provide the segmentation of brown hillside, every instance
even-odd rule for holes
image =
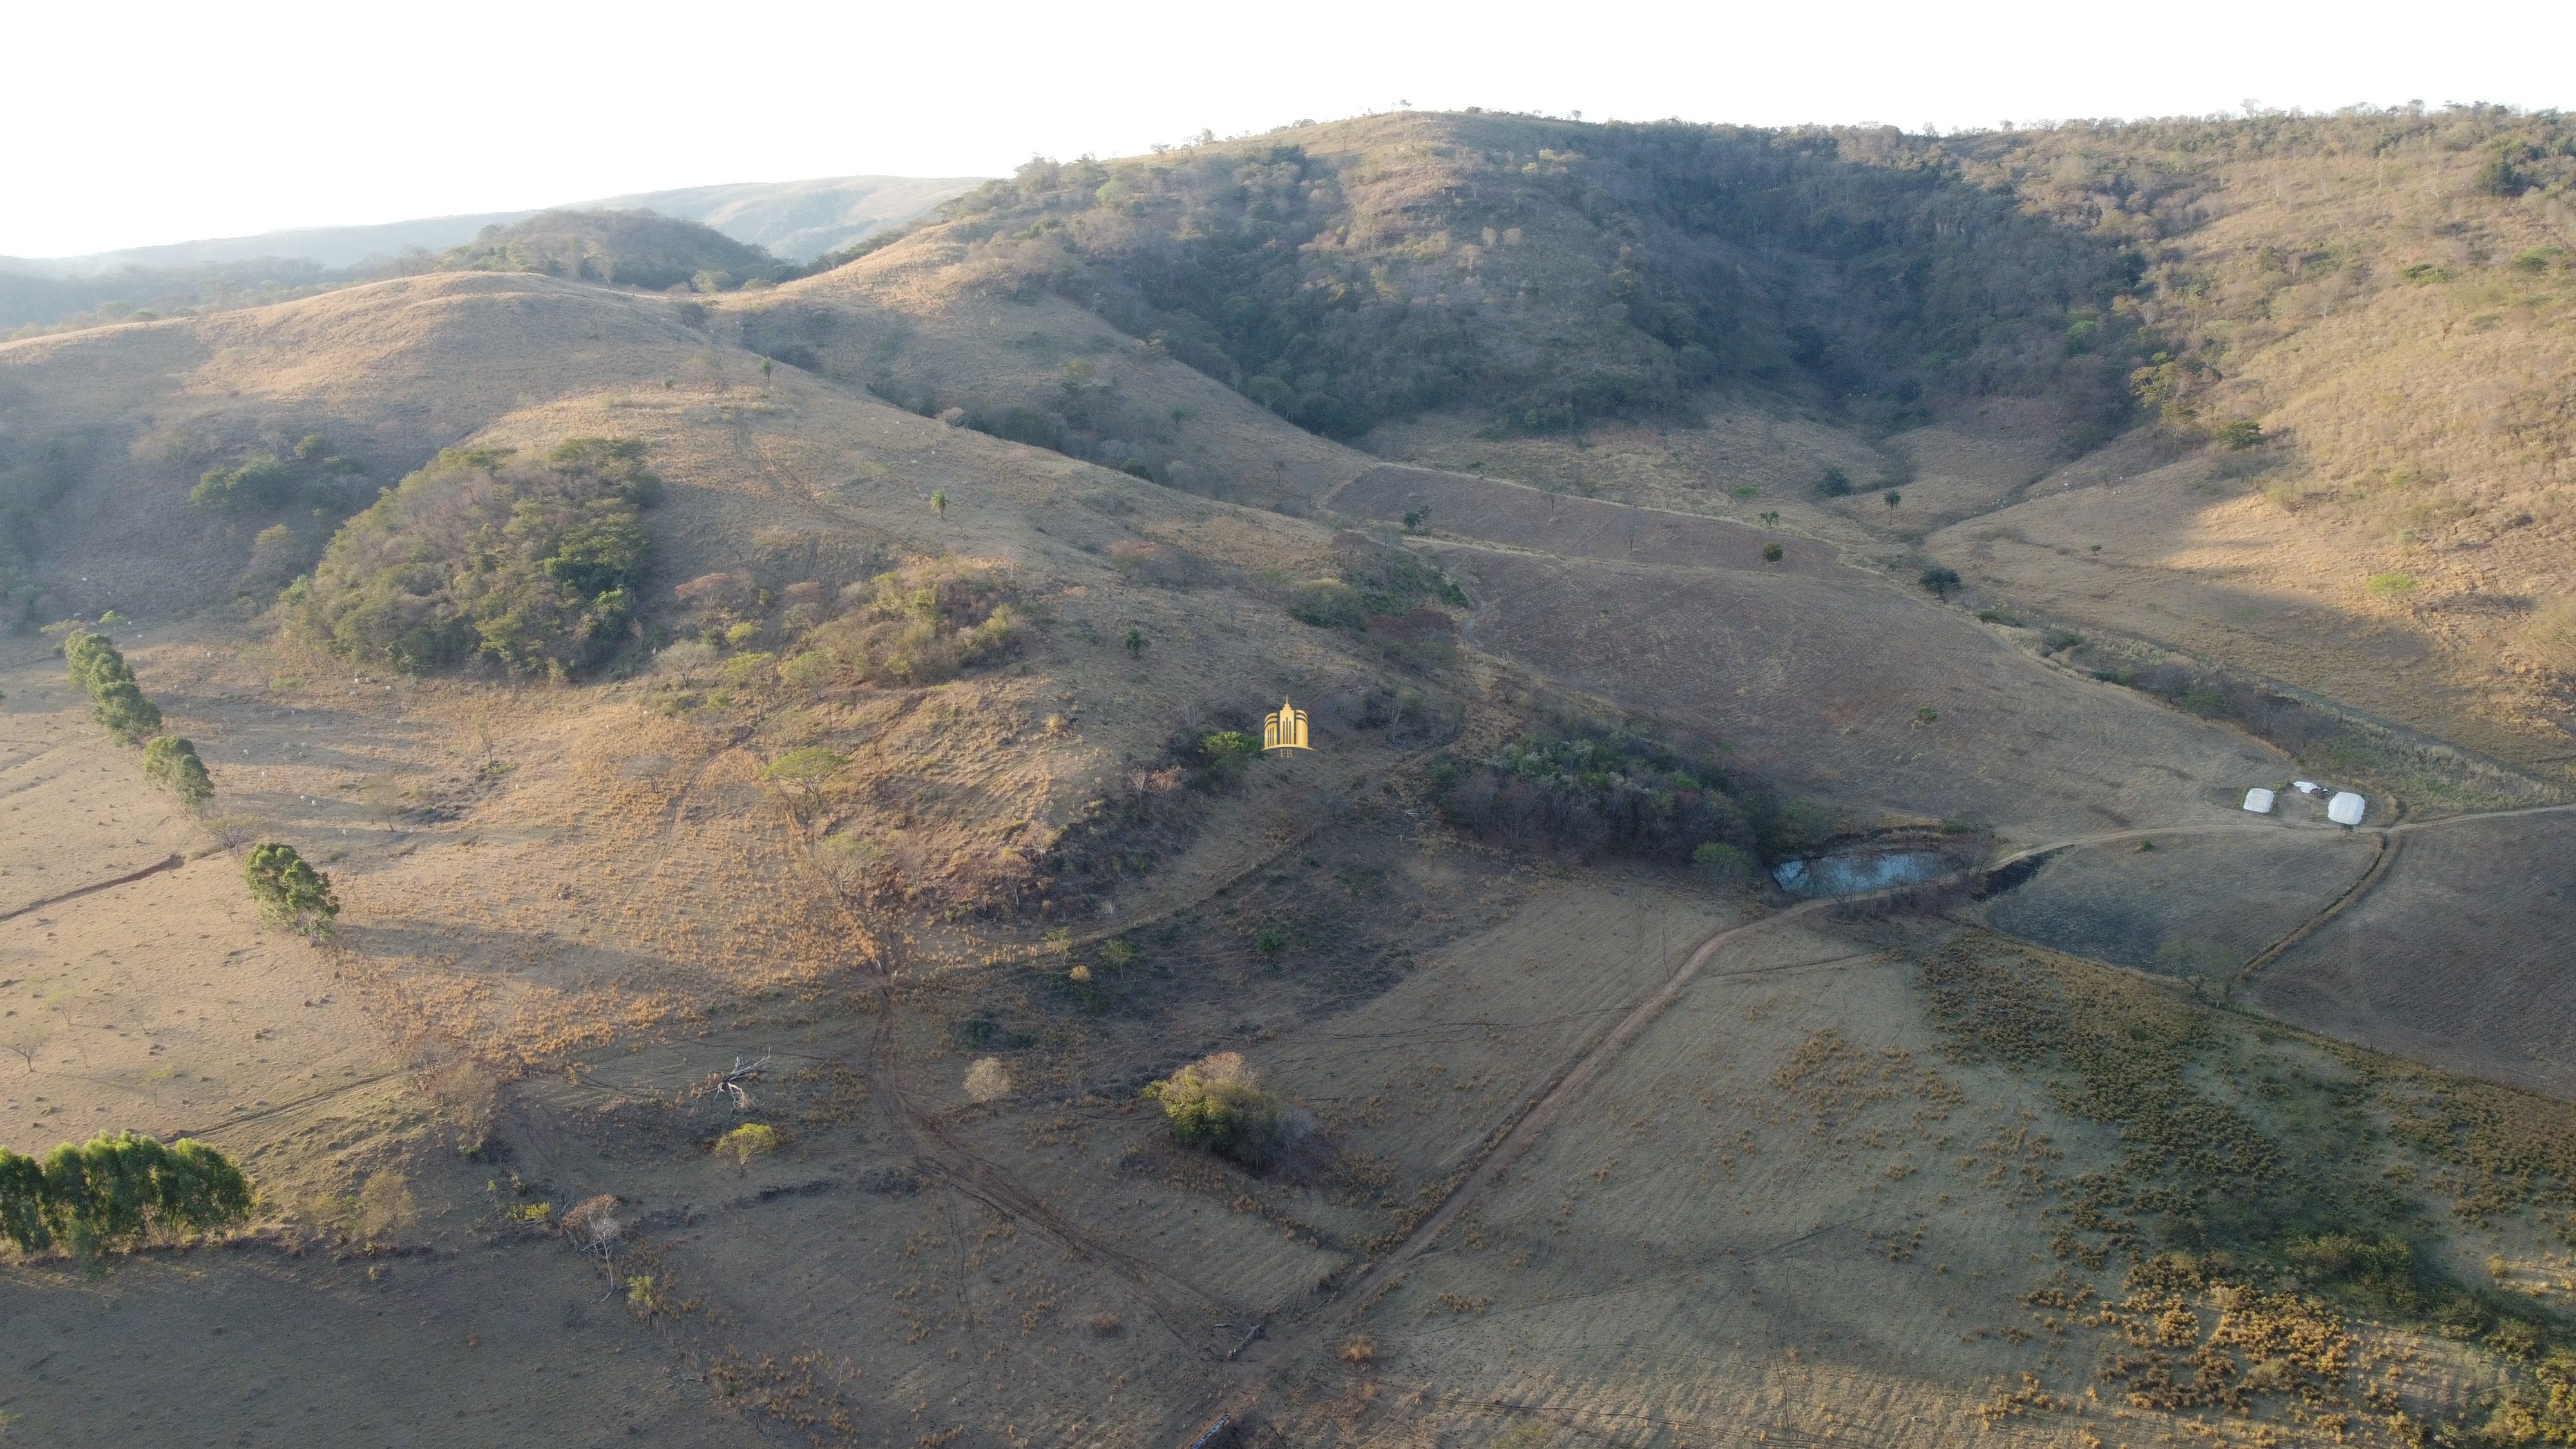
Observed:
[[[126,1252],[0,1249],[0,1293],[39,1306],[42,1352],[0,1353],[0,1422],[36,1442],[97,1440],[103,1381],[215,1386],[115,1409],[141,1435],[377,1441],[1188,1445],[1225,1414],[1239,1444],[2497,1444],[2567,1439],[2576,1164],[2550,972],[2567,883],[2522,857],[2563,849],[2541,663],[2508,688],[2474,665],[2549,636],[2537,584],[2438,648],[2398,616],[2452,575],[2345,588],[2375,515],[2324,477],[2331,407],[2229,434],[2237,396],[2366,312],[2395,339],[2494,239],[2409,280],[2403,247],[2262,304],[2300,327],[2257,339],[2228,227],[2368,123],[2397,128],[2413,226],[2443,197],[2458,237],[2510,239],[2559,182],[2554,122],[2479,114],[1950,138],[1468,116],[1380,116],[1119,161],[1036,164],[840,268],[773,288],[668,296],[583,276],[438,272],[258,309],[0,344],[0,596],[28,622],[0,658],[0,1139],[30,1153],[120,1127],[213,1143],[258,1185],[251,1221]],[[2527,476],[2529,525],[2449,511],[2406,544],[2459,569],[2549,566],[2551,477]],[[155,782],[91,709],[131,683],[211,772],[202,810]],[[253,905],[243,855],[272,841],[329,875],[339,914],[302,940]],[[2252,815],[2244,792],[2307,772],[2370,795],[2350,831],[2304,794]],[[2491,327],[2543,362],[2557,305],[2534,291]],[[1310,753],[1258,752],[1282,696],[1310,711]],[[2541,395],[2482,353],[2499,419]],[[2089,172],[2078,144],[2162,159]]]

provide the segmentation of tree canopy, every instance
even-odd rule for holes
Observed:
[[[252,1204],[252,1189],[245,1175],[218,1150],[189,1138],[165,1145],[148,1136],[121,1132],[101,1135],[81,1147],[65,1142],[40,1159],[0,1149],[0,1233],[22,1253],[37,1253],[62,1242],[81,1252],[141,1245],[156,1228],[182,1232],[205,1232],[246,1218]]]
[[[635,622],[637,585],[652,543],[640,511],[660,497],[660,480],[642,463],[643,444],[626,439],[574,438],[534,461],[504,449],[448,449],[341,528],[310,578],[290,587],[283,599],[289,633],[352,659],[419,674],[482,658],[513,672],[563,676],[595,666],[626,641]]]

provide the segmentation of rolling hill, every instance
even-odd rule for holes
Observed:
[[[136,1434],[241,1433],[325,1413],[360,1440],[576,1441],[1191,1444],[1222,1415],[1237,1443],[2541,1443],[2571,1430],[2569,986],[2547,968],[2567,926],[2569,660],[2559,654],[2567,134],[2559,118],[2466,108],[1932,136],[1395,113],[1108,161],[1035,162],[824,266],[790,268],[695,224],[610,210],[526,217],[419,270],[273,303],[0,343],[0,584],[19,625],[1,662],[0,1028],[0,1144],[36,1150],[110,1126],[212,1141],[253,1175],[260,1207],[226,1254],[18,1255],[0,1269],[63,1340],[0,1370],[12,1430],[78,1438],[93,1376],[170,1364],[259,1394],[129,1407]],[[202,811],[155,786],[65,673],[56,621],[103,629],[213,777]],[[340,915],[314,942],[262,927],[237,853],[284,840],[333,878]],[[2330,824],[2295,776],[2365,791],[2361,825]],[[1259,748],[1281,699],[1310,712],[1311,753]]]
[[[0,257],[0,329],[50,323],[109,304],[159,310],[273,300],[355,274],[384,274],[405,257],[463,247],[488,228],[517,226],[540,213],[522,210],[428,218],[360,226],[303,228],[251,236],[149,246],[84,256],[33,259]],[[736,242],[797,263],[857,244],[979,183],[975,180],[848,176],[778,183],[740,183],[626,195],[550,208],[554,211],[643,211],[712,228]]]

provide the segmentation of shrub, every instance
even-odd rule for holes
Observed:
[[[1242,731],[1226,730],[1207,735],[1198,743],[1202,767],[1196,777],[1213,785],[1232,782],[1261,752],[1260,741]]]
[[[980,664],[1004,658],[1021,644],[1023,623],[1010,601],[1015,592],[1001,576],[970,560],[924,560],[877,576],[864,589],[862,606],[815,629],[805,641],[810,648],[828,654],[836,675],[854,681],[919,686],[941,682]]]
[[[1313,579],[1297,585],[1290,594],[1289,613],[1300,622],[1323,628],[1359,628],[1365,624],[1367,612],[1359,591],[1339,579]]]
[[[312,939],[326,935],[340,908],[328,876],[311,868],[289,844],[268,842],[254,847],[245,866],[246,883],[266,923],[287,926]]]
[[[139,744],[159,730],[163,718],[157,707],[141,693],[131,670],[108,636],[74,630],[61,646],[72,678],[93,698],[93,718],[122,744]]]
[[[151,1137],[122,1132],[101,1135],[84,1146],[59,1145],[41,1161],[0,1148],[0,1232],[23,1253],[37,1253],[61,1241],[81,1252],[140,1245],[157,1226],[180,1232],[205,1232],[246,1218],[252,1201],[251,1185],[237,1167],[219,1151],[188,1138],[165,1146]]]
[[[1761,549],[1761,557],[1765,563],[1778,563],[1784,558],[1784,550],[1781,544],[1775,543],[1768,543]]]
[[[145,745],[145,775],[168,788],[191,810],[197,810],[213,793],[212,779],[190,740],[166,735],[153,738]]]
[[[1828,466],[1815,486],[1815,490],[1820,496],[1828,499],[1846,497],[1854,492],[1853,484],[1846,473],[1838,467]]]
[[[2412,592],[2416,586],[2416,581],[2410,576],[2401,572],[2389,572],[2370,575],[2366,585],[2367,593],[2377,597],[2396,597]]]
[[[1919,576],[1919,582],[1926,589],[1945,599],[1949,593],[1961,586],[1961,576],[1954,570],[1940,565],[1924,569]]]
[[[284,599],[289,633],[348,657],[419,674],[483,656],[513,671],[563,675],[596,665],[626,637],[634,620],[633,591],[651,544],[638,510],[658,494],[659,483],[640,463],[641,445],[623,439],[569,439],[540,463],[517,461],[507,449],[448,449],[340,529],[310,579],[289,588]]]
[[[1753,856],[1738,847],[1717,841],[1709,841],[1696,846],[1691,855],[1691,864],[1696,871],[1717,881],[1730,882],[1746,878],[1754,868]]]
[[[973,1063],[964,1079],[964,1088],[970,1100],[977,1103],[988,1103],[1009,1095],[1012,1085],[1008,1070],[997,1057],[984,1057]]]
[[[763,772],[763,779],[810,785],[823,779],[843,768],[848,762],[847,757],[826,748],[808,747],[790,751],[777,758]]]
[[[745,1169],[751,1160],[776,1151],[783,1143],[782,1135],[772,1126],[747,1122],[723,1134],[715,1141],[716,1154],[735,1161],[738,1171]]]
[[[2214,436],[2217,441],[2232,450],[2242,450],[2254,447],[2264,440],[2264,432],[2259,422],[2250,418],[2239,418],[2229,422],[2217,430]]]
[[[1179,1068],[1169,1079],[1148,1084],[1143,1095],[1161,1104],[1175,1140],[1188,1147],[1215,1152],[1252,1168],[1265,1165],[1309,1130],[1304,1115],[1275,1094],[1259,1089],[1255,1072],[1239,1053],[1218,1053]]]

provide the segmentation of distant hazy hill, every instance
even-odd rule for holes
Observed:
[[[0,270],[65,277],[138,268],[190,268],[260,258],[289,258],[336,269],[413,250],[436,251],[468,242],[487,226],[515,224],[548,209],[651,210],[664,216],[702,223],[783,258],[806,260],[905,221],[978,184],[981,178],[921,178],[850,176],[771,183],[739,183],[624,195],[545,208],[454,215],[370,225],[289,229],[242,237],[190,241],[68,257],[29,259],[0,257]]]
[[[306,228],[55,258],[0,258],[0,329],[53,322],[103,306],[158,310],[287,299],[324,283],[326,273],[389,264],[407,255],[434,253],[472,243],[487,227],[514,226],[544,214],[536,209],[443,216],[364,226]],[[977,184],[977,180],[856,176],[773,183],[742,183],[620,196],[553,210],[652,211],[663,217],[702,224],[783,260],[804,261],[899,225]]]
[[[913,178],[858,176],[772,183],[727,184],[613,197],[579,204],[582,209],[647,209],[667,217],[698,222],[785,260],[806,261],[915,218],[940,202],[979,185],[982,178]]]

